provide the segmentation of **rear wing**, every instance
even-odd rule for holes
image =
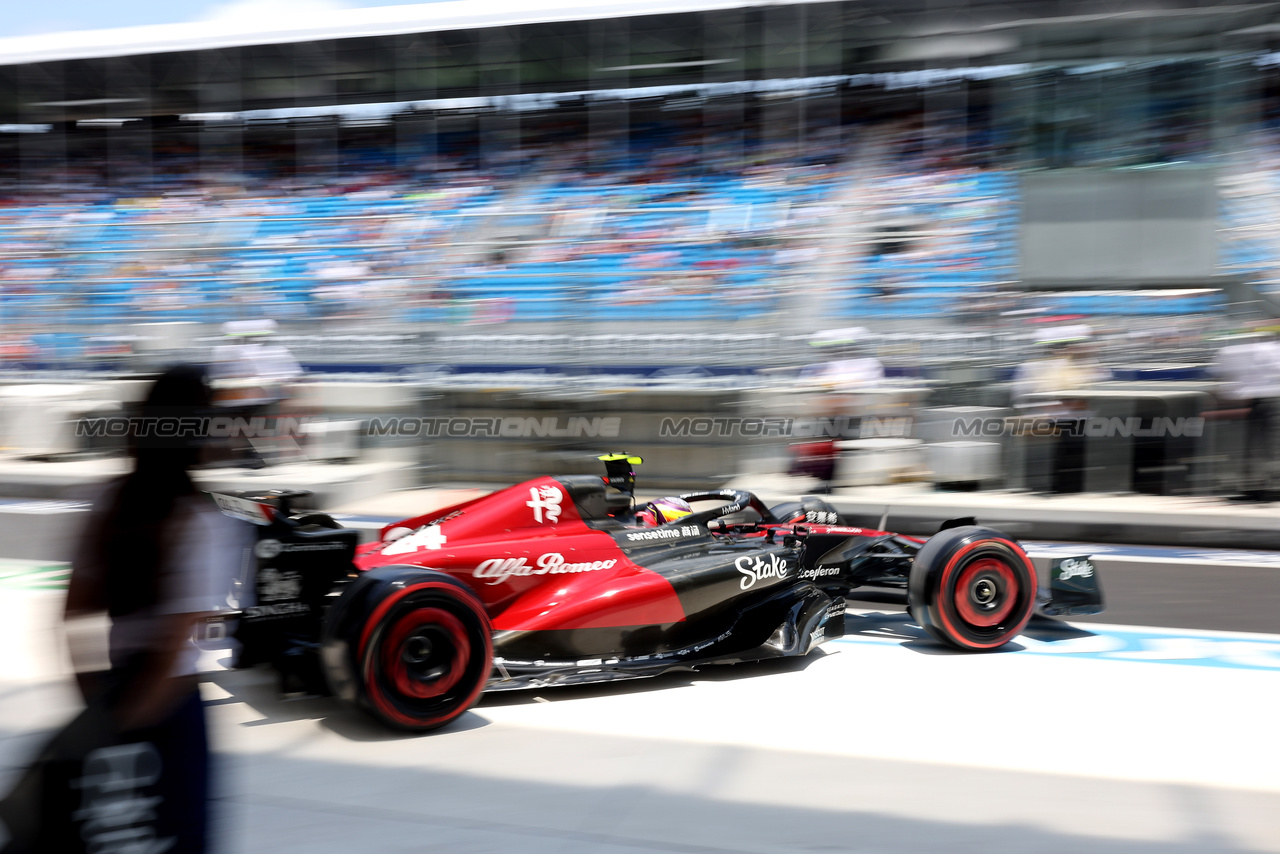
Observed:
[[[291,503],[294,499],[310,495],[310,491],[296,490],[268,490],[266,491],[235,491],[219,492],[211,491],[207,493],[222,512],[230,517],[262,526],[271,525],[277,518],[286,517],[292,512]]]

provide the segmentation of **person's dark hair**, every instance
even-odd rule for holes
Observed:
[[[129,448],[135,467],[109,492],[111,504],[101,516],[95,530],[90,532],[95,549],[105,565],[105,590],[110,614],[116,616],[133,612],[158,602],[160,576],[169,556],[173,541],[173,519],[178,499],[196,492],[187,470],[198,461],[201,430],[156,431],[157,419],[188,419],[187,424],[193,426],[208,415],[213,400],[202,367],[184,363],[168,369],[155,381],[132,423]]]

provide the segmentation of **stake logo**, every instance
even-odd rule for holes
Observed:
[[[1064,581],[1075,577],[1088,578],[1094,576],[1094,568],[1090,561],[1086,559],[1069,558],[1063,560],[1060,565],[1058,579]]]
[[[741,590],[751,589],[758,581],[768,578],[785,578],[788,574],[790,568],[786,560],[771,554],[767,558],[755,557],[740,557],[735,562],[736,569],[744,576],[740,581]]]

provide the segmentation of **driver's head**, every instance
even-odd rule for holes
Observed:
[[[689,503],[677,497],[664,497],[651,502],[638,512],[635,517],[639,523],[646,526],[658,526],[675,521],[692,513],[693,509]]]

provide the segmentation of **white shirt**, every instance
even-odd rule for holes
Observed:
[[[216,380],[238,381],[259,387],[261,391],[250,399],[239,399],[240,403],[264,403],[283,399],[286,395],[282,387],[300,378],[303,372],[299,364],[286,347],[280,345],[265,343],[244,343],[233,345],[223,345],[215,348],[213,359],[213,374]]]
[[[882,363],[874,357],[863,357],[829,362],[808,366],[801,372],[801,378],[817,382],[834,390],[857,390],[877,387],[884,380],[884,368]]]
[[[1259,341],[1250,343],[1232,345],[1222,348],[1217,355],[1212,372],[1224,382],[1223,397],[1238,400],[1251,400],[1257,398],[1280,397],[1280,342]]]
[[[1074,359],[1064,356],[1039,359],[1025,363],[1018,368],[1013,379],[1013,398],[1015,406],[1040,408],[1047,415],[1052,415],[1063,409],[1061,403],[1047,400],[1028,400],[1030,394],[1053,393],[1083,389],[1110,378],[1109,372],[1095,361],[1085,358]]]
[[[157,603],[128,615],[112,618],[109,633],[109,653],[112,666],[122,666],[133,656],[157,648],[167,617],[185,614],[199,614],[225,608],[241,555],[238,541],[230,524],[202,494],[180,498],[175,507],[172,559],[162,570]],[[189,639],[175,662],[172,677],[195,674],[199,650]],[[109,507],[113,496],[109,493],[95,505],[89,524],[91,530]],[[98,556],[85,554],[81,560],[96,561]]]

